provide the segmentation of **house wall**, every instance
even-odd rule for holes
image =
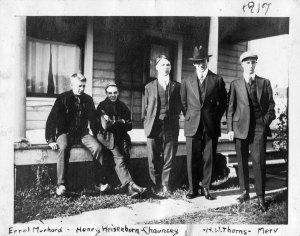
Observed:
[[[240,42],[242,43],[233,44],[229,44],[223,43],[219,44],[218,66],[218,74],[223,77],[224,81],[225,82],[227,91],[229,90],[230,84],[232,81],[236,79],[241,77],[243,73],[242,67],[241,66],[239,60],[240,55],[247,50],[247,42]]]
[[[135,127],[142,128],[141,122],[142,102],[142,92],[136,89],[132,93],[129,87],[131,82],[133,85],[142,84],[142,78],[141,71],[139,71],[134,74],[130,74],[130,71],[126,71],[126,69],[135,65],[126,64],[126,56],[121,60],[117,58],[123,52],[116,52],[116,43],[113,36],[109,31],[104,31],[95,22],[94,26],[93,65],[93,83],[92,94],[96,107],[99,103],[99,102],[105,99],[105,86],[110,82],[115,82],[117,74],[116,71],[118,70],[119,77],[117,79],[125,89],[121,89],[120,94],[120,99],[132,110],[132,118],[135,124]],[[242,69],[239,62],[239,57],[241,53],[247,50],[247,42],[243,42],[232,45],[223,43],[219,44],[218,67],[218,74],[222,76],[226,84],[227,91],[229,88],[230,82],[242,75]],[[55,99],[53,98],[39,98],[27,97],[26,110],[26,124],[27,130],[38,129],[44,129],[47,118]],[[186,38],[183,42],[182,69],[182,79],[189,77],[195,69],[188,59],[192,54],[190,43]],[[116,68],[116,60],[119,60],[118,64],[122,63],[121,67]],[[184,119],[181,116],[181,128],[183,126]],[[225,123],[225,118],[222,119]]]

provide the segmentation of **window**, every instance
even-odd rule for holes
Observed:
[[[81,72],[81,49],[76,45],[43,40],[31,38],[27,38],[27,63],[26,70],[27,68],[26,90],[28,96],[54,96],[71,89],[70,88],[69,76],[75,72]]]

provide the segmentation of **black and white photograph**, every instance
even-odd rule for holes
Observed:
[[[299,6],[298,1],[288,1],[284,4],[276,1],[224,1],[111,1],[1,1],[0,36],[0,110],[1,192],[0,235],[171,235],[299,235],[299,177],[297,151],[299,85],[295,60],[299,60],[299,44],[296,11]]]

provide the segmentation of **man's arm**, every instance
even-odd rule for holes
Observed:
[[[59,120],[58,116],[60,112],[60,108],[61,100],[60,98],[57,98],[50,112],[46,122],[45,135],[45,137],[46,141],[53,150],[56,150],[58,147],[56,143],[56,133],[58,125],[57,122],[59,122]]]
[[[273,93],[270,81],[268,80],[266,80],[267,92],[268,90],[268,96],[269,104],[267,112],[264,117],[263,119],[264,119],[265,124],[269,126],[272,121],[276,118],[275,111],[274,106],[275,108],[275,103],[273,97]]]
[[[186,79],[183,79],[181,85],[180,93],[182,108],[183,113],[184,117],[186,115],[187,107],[187,99],[186,84]]]
[[[219,80],[219,119],[220,121],[227,107],[227,92],[225,86],[225,84],[223,79],[222,76]]]
[[[88,115],[90,123],[90,128],[94,136],[96,136],[99,131],[99,126],[98,122],[97,117],[95,106],[92,98],[89,98],[89,113]]]
[[[234,137],[233,126],[233,115],[235,111],[236,105],[236,97],[235,88],[233,83],[232,81],[230,85],[229,98],[227,114],[227,127],[229,140],[232,141]]]
[[[148,104],[149,94],[147,85],[146,84],[144,91],[145,95],[144,96],[144,110],[142,118],[143,121],[147,115],[148,108]]]
[[[121,117],[122,119],[117,121],[117,125],[118,125],[123,128],[126,132],[132,130],[132,125],[131,112],[127,106],[123,103],[121,103],[122,105],[122,117]]]

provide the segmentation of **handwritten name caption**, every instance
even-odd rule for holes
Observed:
[[[258,227],[257,230],[251,229],[241,228],[226,226],[221,226],[217,227],[209,227],[203,228],[203,230],[206,234],[211,235],[215,234],[234,235],[276,235],[278,232],[279,227]]]
[[[168,236],[175,236],[179,235],[179,230],[177,227],[155,226],[138,226],[116,225],[110,224],[112,225],[106,225],[91,227],[76,226],[67,228],[60,226],[62,227],[39,226],[9,227],[8,230],[8,235],[47,235],[51,234],[56,235],[66,235],[64,234],[73,235],[92,235],[96,236],[109,235],[115,235],[117,236],[123,233],[126,233],[126,235],[139,236],[139,235],[143,236],[147,235]]]

